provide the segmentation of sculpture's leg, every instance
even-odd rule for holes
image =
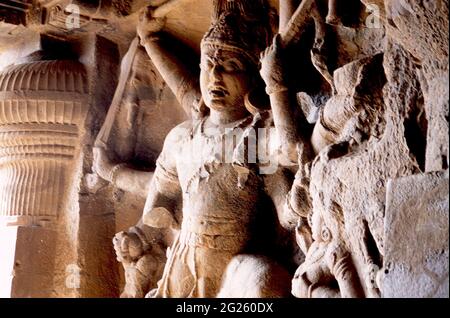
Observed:
[[[161,280],[158,284],[158,292],[152,293],[153,297],[174,298],[210,298],[216,296],[220,288],[222,280],[223,274],[227,265],[234,255],[227,251],[200,246],[192,246],[188,244],[190,234],[183,233],[181,236],[170,249],[168,253],[168,260]]]

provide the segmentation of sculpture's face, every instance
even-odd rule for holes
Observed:
[[[207,46],[202,47],[201,64],[200,84],[202,96],[205,103],[209,108],[218,111],[232,111],[238,108],[244,107],[244,97],[251,87],[253,80],[251,76],[253,68],[249,62],[240,54],[231,50]]]

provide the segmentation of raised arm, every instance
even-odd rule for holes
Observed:
[[[170,35],[162,31],[165,24],[165,18],[153,18],[154,7],[147,7],[141,13],[139,22],[137,27],[137,31],[142,46],[144,46],[150,58],[164,80],[173,92],[185,111],[190,117],[193,104],[199,101],[201,96],[199,85],[199,71],[196,67],[188,68],[189,65],[197,66],[200,63],[192,57],[185,60],[181,59],[181,55],[188,56],[190,53],[186,47],[183,47],[181,43],[177,43],[177,48],[170,42],[174,43],[175,38],[169,41]],[[187,54],[182,54],[184,50]],[[177,50],[177,54],[173,53]]]
[[[290,163],[303,165],[313,159],[309,140],[304,133],[308,124],[305,116],[292,97],[286,75],[286,66],[284,65],[283,52],[284,48],[282,47],[280,35],[276,35],[274,39],[273,44],[261,54],[261,75],[266,85],[266,91],[270,98],[271,107],[275,126],[277,132],[278,140],[283,156],[287,158]]]

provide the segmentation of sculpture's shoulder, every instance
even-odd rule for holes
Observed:
[[[171,130],[167,136],[165,141],[165,145],[168,146],[178,145],[186,141],[186,140],[191,134],[193,127],[194,124],[192,120],[188,120],[178,125]]]

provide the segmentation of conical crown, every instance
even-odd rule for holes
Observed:
[[[259,55],[270,43],[272,36],[269,17],[269,8],[265,0],[214,0],[214,9],[211,26],[202,41],[202,47],[208,45],[218,47],[222,47],[240,52],[247,56],[253,63],[258,64],[259,60]]]

